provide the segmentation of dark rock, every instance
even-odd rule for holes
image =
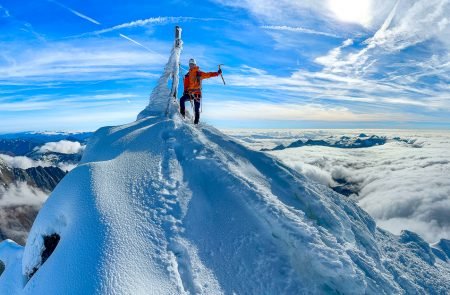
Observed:
[[[4,262],[0,260],[0,277],[2,275],[5,270],[5,266]]]
[[[54,251],[56,248],[60,240],[60,236],[58,234],[54,233],[54,234],[47,236],[43,236],[44,242],[44,248],[41,254],[41,262],[39,266],[35,267],[31,273],[28,276],[29,279],[37,272],[40,267],[44,264]]]

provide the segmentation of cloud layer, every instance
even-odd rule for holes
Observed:
[[[45,162],[46,161],[34,160],[25,156],[11,156],[3,154],[0,154],[0,160],[4,162],[7,166],[13,168],[26,169],[39,166],[46,167],[51,166],[51,163]]]
[[[39,189],[30,186],[23,182],[20,182],[15,184],[11,184],[7,189],[0,185],[0,207],[8,207],[25,205],[26,206],[36,206],[40,207],[45,201],[48,197],[48,195]]]
[[[361,207],[377,220],[378,225],[397,234],[403,229],[407,229],[417,232],[430,242],[435,242],[441,238],[450,238],[450,179],[446,176],[450,174],[450,133],[434,132],[382,131],[378,130],[369,134],[384,135],[392,138],[396,136],[413,139],[422,144],[422,148],[415,148],[410,145],[397,142],[390,142],[383,146],[355,150],[351,150],[322,147],[307,147],[288,149],[271,153],[313,180],[331,186],[337,185],[336,179],[342,179],[357,186],[359,193],[355,198]],[[235,131],[231,134],[238,134],[252,140],[245,143],[259,148],[263,146],[272,147],[280,143],[287,143],[295,140],[308,138],[323,139],[345,135],[357,135],[358,131],[334,131],[308,132],[296,131],[271,133],[266,131],[255,132],[255,136]],[[257,136],[266,135],[272,139],[261,139]],[[367,134],[369,130],[362,131]]]

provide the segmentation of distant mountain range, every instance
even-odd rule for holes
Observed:
[[[281,144],[272,148],[264,148],[260,151],[279,151],[287,149],[304,147],[309,146],[314,146],[335,148],[342,149],[354,149],[369,148],[384,145],[389,142],[400,142],[409,145],[414,148],[420,148],[422,147],[421,143],[416,142],[416,139],[406,139],[398,137],[393,137],[389,138],[385,136],[371,135],[366,135],[364,132],[356,136],[351,136],[331,137],[316,139],[302,139],[294,141],[287,145]],[[358,195],[361,185],[348,179],[332,177],[336,184],[329,187],[338,193],[347,196]]]
[[[332,139],[327,140],[321,139],[317,140],[315,139],[299,140],[295,141],[290,144],[286,146],[282,144],[270,149],[264,148],[260,151],[272,151],[283,150],[289,148],[294,148],[306,146],[321,146],[328,147],[353,149],[358,148],[366,148],[383,145],[390,141],[404,142],[412,145],[415,147],[420,147],[420,145],[416,145],[414,140],[403,139],[399,137],[396,137],[389,139],[387,137],[379,136],[375,135],[369,136],[363,133],[356,137],[341,136],[338,140]]]

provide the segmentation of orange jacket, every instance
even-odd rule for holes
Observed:
[[[218,76],[220,74],[217,72],[204,72],[200,71],[199,66],[194,66],[196,67],[191,68],[187,74],[185,75],[184,82],[184,93],[192,94],[196,94],[200,96],[201,96],[202,84],[202,80],[205,79]]]

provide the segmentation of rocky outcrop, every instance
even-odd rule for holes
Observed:
[[[51,192],[66,174],[66,172],[62,171],[60,168],[51,166],[49,167],[43,167],[39,166],[26,169],[26,170],[15,168],[13,170],[14,175],[16,176],[15,181],[21,181],[26,182],[31,185],[35,187],[39,188],[49,193]]]
[[[45,192],[50,193],[64,176],[68,173],[64,171],[57,167],[49,166],[51,167],[40,167],[42,166],[27,168],[29,169],[11,168],[7,167],[3,165],[0,168],[0,185],[6,188],[10,185],[20,182],[25,182],[29,185],[33,187],[41,189]]]

